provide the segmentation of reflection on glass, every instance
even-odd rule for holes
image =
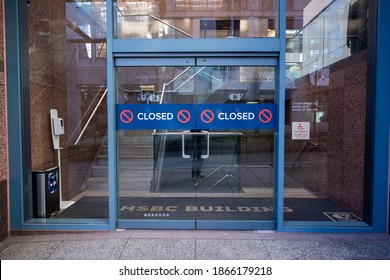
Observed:
[[[359,0],[338,0],[326,8],[325,1],[319,7],[317,1],[306,1],[310,3],[302,10],[304,20],[303,27],[295,26],[296,33],[288,35],[292,38],[287,43],[287,61],[289,65],[288,69],[290,74],[299,72],[300,75],[306,75],[320,69],[326,67],[351,55],[367,48],[367,1]],[[290,66],[294,66],[291,70]]]
[[[116,16],[116,33],[117,38],[142,38],[149,39],[178,38],[224,38],[247,37],[275,37],[277,32],[278,10],[279,0],[260,1],[252,0],[240,1],[228,0],[166,1],[156,0],[147,2],[126,0],[115,2]]]
[[[108,218],[107,175],[101,175],[98,180],[90,176],[107,173],[107,166],[101,165],[106,160],[107,154],[105,138],[107,130],[106,85],[106,58],[105,3],[101,1],[91,1],[87,2],[75,1],[31,1],[28,9],[29,15],[29,58],[30,74],[31,162],[33,171],[43,171],[60,166],[60,174],[46,173],[48,177],[43,179],[43,190],[47,188],[49,197],[60,191],[62,200],[60,212],[52,211],[44,215],[38,215],[35,210],[37,206],[30,202],[36,195],[34,187],[26,186],[26,220],[33,218],[51,218],[43,222],[57,222],[59,218],[75,219],[90,218]],[[60,151],[53,148],[50,113],[50,109],[55,109],[64,126],[64,134],[59,137]]]
[[[300,10],[291,9],[286,13],[304,19],[299,27],[297,19],[291,29],[299,30],[287,40],[287,66],[286,77],[295,85],[286,89],[286,128],[285,151],[286,166],[285,171],[285,205],[293,210],[290,215],[285,214],[285,220],[294,221],[360,222],[366,220],[368,213],[364,209],[369,209],[370,203],[365,195],[370,192],[370,186],[365,186],[365,130],[367,75],[367,0],[340,0],[332,1],[307,1]]]

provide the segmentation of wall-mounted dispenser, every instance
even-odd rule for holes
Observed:
[[[50,109],[51,131],[54,149],[56,149],[58,154],[58,164],[60,181],[59,188],[60,205],[60,209],[63,210],[67,208],[71,205],[74,204],[74,201],[63,201],[62,198],[62,190],[61,169],[61,156],[60,152],[62,148],[61,149],[60,142],[60,136],[64,134],[65,132],[64,125],[64,121],[63,119],[58,117],[58,113],[56,109]]]
[[[52,109],[50,110],[51,128],[52,136],[54,149],[60,149],[60,135],[63,135],[64,133],[64,121],[63,119],[58,117],[58,114],[56,109]]]

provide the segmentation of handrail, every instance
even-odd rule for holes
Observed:
[[[72,134],[68,137],[68,140],[67,145],[73,137],[77,131],[77,129],[81,124],[82,121],[87,114],[90,110],[90,109],[95,102],[96,98],[97,99],[102,88],[104,88],[104,85],[103,85],[101,86],[100,86],[99,90],[96,95],[90,103],[87,109],[86,109],[84,114],[80,119],[75,129]]]
[[[61,149],[69,148],[77,146],[86,129],[89,125],[96,112],[103,100],[107,94],[108,89],[106,88],[98,102],[95,107],[87,121],[73,145],[67,145]],[[84,118],[85,114],[84,114],[72,135],[73,136],[80,124],[82,119]],[[91,102],[90,106],[93,104]],[[86,112],[88,111],[89,107]],[[71,138],[72,137],[68,138],[71,139]],[[99,91],[100,93],[100,90]]]
[[[315,143],[308,142],[302,150],[294,162],[291,166],[290,168],[293,168],[297,166],[298,165],[297,163],[303,155],[308,149],[310,147],[317,148],[319,144]]]
[[[330,9],[330,7],[334,5],[338,0],[331,0],[323,9],[318,12],[316,16],[315,16],[305,24],[302,28],[297,31],[291,39],[293,39],[305,29],[322,15],[323,15],[323,13]]]
[[[175,88],[171,91],[168,92],[176,92],[178,90],[191,80],[201,72],[203,71],[205,67],[203,67],[197,71],[182,83],[176,88]]]
[[[90,117],[85,125],[76,141],[75,140],[74,146],[78,146],[77,145],[79,141],[83,135],[90,122],[95,114],[98,108],[102,102],[106,95],[108,90],[106,88],[99,101],[95,108],[90,116]]]
[[[162,103],[164,98],[165,92],[165,88],[176,80],[181,76],[186,73],[190,68],[191,70],[191,67],[187,67],[187,68],[180,73],[180,74],[175,77],[170,81],[168,83],[164,83],[163,86],[160,102],[161,105]]]
[[[151,17],[156,20],[179,32],[185,35],[190,38],[193,38],[193,36],[187,33],[172,25],[166,22],[161,19],[154,16],[148,13],[146,14],[140,14],[142,17],[142,15],[146,15]]]
[[[219,79],[207,73],[203,72],[202,71],[207,67],[203,66],[205,67],[202,67],[187,79],[183,82],[176,88],[172,90],[168,91],[169,92],[175,92],[185,85],[187,83],[196,76],[200,73],[201,73],[209,77],[218,81],[219,82],[224,82]],[[181,76],[187,72],[188,70],[192,68],[193,67],[188,67],[168,83],[164,83],[163,86],[160,102],[160,104],[162,104],[166,90],[166,86],[170,85],[172,83],[176,80]]]
[[[148,16],[156,20],[181,33],[190,38],[193,38],[193,36],[187,33],[172,25],[157,17],[149,13],[145,13],[127,14],[125,15],[117,5],[116,7],[119,12],[120,12],[123,17],[140,16]]]

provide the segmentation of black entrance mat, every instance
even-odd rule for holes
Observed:
[[[221,198],[199,197],[195,198],[185,197],[166,197],[162,198],[128,197],[122,197],[120,200],[120,219],[171,220],[269,220],[273,218],[272,198]],[[359,221],[359,218],[336,204],[327,199],[309,198],[286,198],[284,209],[285,220],[294,221],[341,221],[344,216],[344,221]],[[83,198],[65,210],[53,217],[56,218],[80,218],[97,219],[108,218],[108,197],[94,197],[92,196]]]

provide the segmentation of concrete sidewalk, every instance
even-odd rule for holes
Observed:
[[[116,232],[72,233],[20,236],[12,236],[0,243],[0,260],[7,260],[15,259],[34,260],[175,260],[331,260],[390,260],[390,235],[382,234],[351,234],[295,233],[284,233],[245,231],[175,230],[126,230]]]

